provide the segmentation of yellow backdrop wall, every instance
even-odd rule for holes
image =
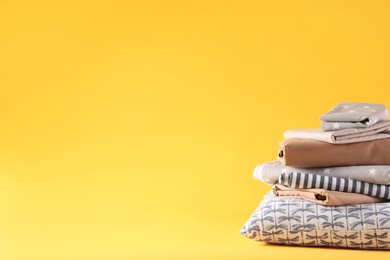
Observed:
[[[240,236],[238,232],[269,187],[251,178],[255,165],[276,159],[277,146],[286,128],[319,127],[319,116],[341,101],[354,101],[380,103],[390,106],[390,28],[390,1],[94,1],[90,0],[48,1],[0,0],[0,259],[51,259],[287,259],[328,259],[330,255],[336,258],[366,259],[370,257],[383,258],[388,255],[380,252],[282,247],[258,244]]]

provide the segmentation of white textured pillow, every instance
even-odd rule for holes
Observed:
[[[275,197],[270,191],[245,224],[240,233],[251,239],[268,243],[304,246],[335,247],[346,248],[369,249],[390,250],[390,202],[341,206],[324,206],[294,197]]]

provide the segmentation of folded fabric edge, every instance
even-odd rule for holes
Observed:
[[[281,146],[283,147],[279,147],[278,151],[278,155],[277,160],[281,162],[284,165],[286,165],[285,150],[285,146]]]
[[[260,164],[262,165],[257,165],[254,170],[252,175],[254,179],[261,181],[265,183],[266,183],[266,182],[263,177],[262,174],[264,167],[265,164]]]

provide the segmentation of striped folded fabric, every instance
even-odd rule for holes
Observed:
[[[364,182],[348,178],[342,178],[336,177],[307,174],[296,172],[291,172],[289,173],[284,173],[279,176],[278,183],[289,188],[304,189],[316,188],[317,189],[324,189],[334,191],[354,193],[362,194],[378,198],[386,199],[390,199],[390,185],[383,185]]]

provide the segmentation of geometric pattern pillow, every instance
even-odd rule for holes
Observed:
[[[341,206],[324,206],[295,197],[276,197],[270,191],[245,224],[240,233],[253,240],[276,244],[283,244],[301,246],[308,246],[329,247],[363,249],[390,250],[390,202]]]

